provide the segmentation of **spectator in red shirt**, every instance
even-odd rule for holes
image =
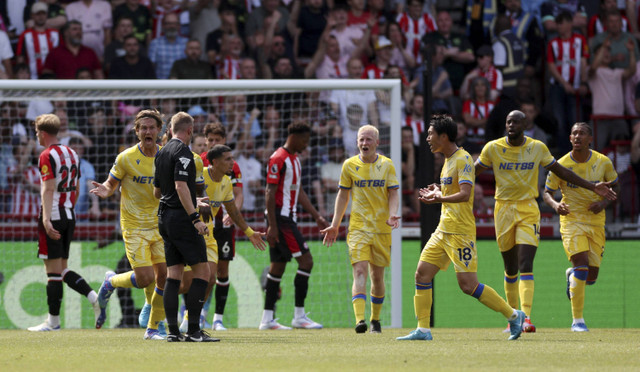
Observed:
[[[489,81],[491,89],[490,92],[490,99],[496,101],[500,95],[503,87],[503,76],[501,71],[495,68],[493,61],[493,51],[491,47],[487,45],[483,45],[477,50],[476,55],[477,67],[468,73],[465,78],[460,89],[460,97],[463,101],[469,99],[471,95],[470,82],[477,77],[484,77]]]
[[[487,79],[483,77],[475,77],[471,83],[471,94],[470,99],[465,101],[463,105],[463,109],[462,113],[464,122],[467,128],[466,139],[474,144],[483,145],[485,142],[485,130],[488,118],[495,105],[494,101],[490,100],[490,85]]]
[[[347,26],[355,26],[359,27],[364,30],[367,26],[367,21],[370,17],[369,11],[365,11],[365,0],[347,0],[347,4],[349,5],[350,9],[348,13]]]
[[[82,45],[82,24],[77,21],[69,21],[62,29],[64,43],[52,50],[47,57],[40,75],[53,74],[59,79],[74,79],[79,68],[86,68],[91,71],[94,79],[103,79],[104,76],[100,62],[94,51],[86,46]]]

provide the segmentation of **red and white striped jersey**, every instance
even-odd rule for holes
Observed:
[[[495,106],[495,102],[491,101],[487,101],[483,103],[475,102],[477,101],[468,100],[463,103],[463,114],[470,114],[473,118],[480,119],[487,118]],[[485,129],[481,127],[467,127],[467,136],[472,138],[477,137],[484,137],[485,133]]]
[[[375,63],[368,64],[365,68],[361,77],[364,79],[382,79],[384,76],[384,70],[380,69]]]
[[[599,16],[597,14],[592,16],[588,24],[587,31],[587,36],[589,40],[596,35],[605,31],[606,31],[606,27],[603,24]],[[629,25],[628,20],[626,16],[622,15],[622,32],[629,32]]]
[[[289,152],[284,147],[280,147],[270,156],[267,172],[267,184],[274,184],[278,185],[275,197],[276,209],[281,216],[288,217],[296,221],[297,213],[296,215],[298,196],[301,189],[301,165],[297,155]]]
[[[413,131],[414,144],[419,147],[421,135],[425,130],[424,121],[421,117],[414,118],[412,115],[407,115],[405,119],[405,126],[411,127]]]
[[[228,56],[219,62],[218,69],[218,79],[228,79],[235,80],[240,78],[240,60]]]
[[[463,114],[466,113],[470,114],[474,118],[479,119],[488,118],[489,114],[493,109],[496,104],[492,101],[487,101],[483,103],[475,102],[477,101],[468,100],[463,103]]]
[[[417,20],[411,18],[407,12],[403,12],[397,16],[396,20],[407,39],[407,45],[406,49],[411,53],[418,62],[421,61],[420,44],[421,38],[427,33],[433,32],[437,30],[437,26],[435,21],[429,13],[425,13]]]
[[[485,72],[478,68],[478,76],[486,78],[489,82],[492,90],[496,90],[501,91],[503,88],[503,76],[501,70],[496,69],[492,64],[486,72]]]
[[[40,206],[40,196],[39,192],[34,192],[25,187],[25,184],[36,185],[39,187],[40,183],[40,178],[38,168],[34,166],[30,166],[21,174],[22,180],[14,185],[13,192],[12,191],[13,196],[11,204],[11,214],[15,216],[37,216]]]
[[[162,23],[165,15],[171,13],[176,14],[179,18],[182,11],[181,7],[178,5],[174,5],[171,9],[167,11],[166,9],[158,5],[153,12],[152,23],[152,30],[151,38],[152,40],[162,35]]]
[[[47,181],[53,179],[56,185],[54,192],[51,216],[51,220],[60,220],[60,211],[64,210],[67,215],[67,219],[73,219],[73,215],[72,210],[75,205],[78,195],[78,187],[80,175],[79,158],[76,152],[67,146],[59,144],[54,144],[47,148],[40,154],[39,163],[41,182]]]
[[[580,84],[581,65],[583,58],[586,62],[589,56],[587,40],[582,35],[575,33],[568,39],[564,40],[559,37],[552,39],[547,46],[547,62],[555,65],[557,70],[567,82],[569,82],[574,88],[578,88]],[[551,82],[554,82],[553,77]]]
[[[22,55],[26,56],[31,75],[31,79],[37,79],[44,65],[47,56],[51,50],[59,45],[60,37],[58,30],[52,29],[48,29],[42,32],[39,32],[33,29],[28,29],[21,34],[18,42],[17,51],[17,55]]]

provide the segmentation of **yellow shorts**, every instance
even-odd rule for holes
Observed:
[[[505,252],[511,249],[516,245],[521,244],[538,246],[540,234],[540,212],[537,202],[533,199],[512,202],[496,200],[494,215],[496,236],[498,245],[501,252]]]
[[[210,262],[218,263],[218,247],[217,242],[213,235],[213,230],[212,225],[209,230],[209,234],[204,237],[207,249],[207,261]]]
[[[132,268],[146,267],[165,262],[164,242],[160,234],[158,229],[151,229],[147,230],[137,229],[123,230],[122,233],[126,254]]]
[[[435,265],[445,272],[452,261],[456,272],[477,272],[477,250],[474,235],[458,234],[451,234],[436,230],[431,236],[421,253],[420,260]]]
[[[363,261],[367,261],[372,264],[377,266],[386,267],[390,266],[391,234],[385,234],[373,233],[360,230],[353,230],[348,232],[347,237],[347,244],[349,248],[349,255],[352,264]]]
[[[560,227],[564,249],[566,254],[569,259],[574,255],[581,252],[588,252],[589,266],[600,267],[601,261],[604,253],[605,239],[605,232],[604,227],[571,222],[564,222]]]

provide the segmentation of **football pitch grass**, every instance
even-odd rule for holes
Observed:
[[[168,343],[164,341],[146,341],[142,339],[143,329],[67,330],[56,332],[31,333],[23,330],[0,330],[0,368],[4,371],[126,371],[130,370],[151,371],[229,370],[233,371],[256,370],[260,371],[313,370],[338,371],[361,370],[445,370],[449,371],[472,370],[589,370],[640,371],[640,329],[593,329],[587,333],[573,333],[568,329],[540,329],[534,334],[523,334],[518,341],[506,341],[508,335],[496,328],[450,329],[433,328],[434,341],[396,341],[394,337],[406,335],[411,329],[384,329],[382,334],[355,334],[353,329],[333,328],[320,330],[268,331],[235,329],[225,332],[210,332],[223,340],[218,343],[197,344],[191,343]]]

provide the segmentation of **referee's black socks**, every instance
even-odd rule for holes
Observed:
[[[177,279],[167,278],[165,285],[164,292],[163,300],[169,332],[171,334],[178,335],[180,334],[179,327],[177,319],[178,309],[178,295],[181,281]]]
[[[189,315],[188,322],[188,334],[192,334],[200,329],[199,323],[200,315],[204,302],[208,281],[198,278],[193,278],[188,294],[186,306]]]

